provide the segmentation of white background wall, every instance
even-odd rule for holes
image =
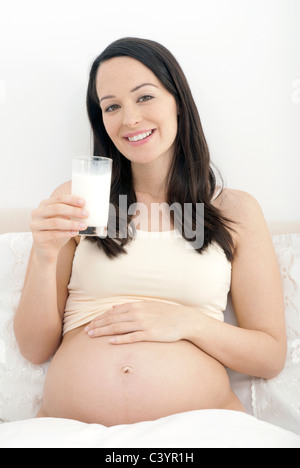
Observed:
[[[55,187],[70,178],[72,157],[90,152],[90,132],[85,109],[85,96],[89,70],[93,59],[113,40],[129,35],[157,40],[170,49],[180,62],[188,78],[198,106],[214,161],[223,173],[227,186],[250,192],[259,200],[269,221],[280,220],[300,220],[300,0],[69,0],[0,0],[0,206],[37,206],[41,199],[47,198]]]

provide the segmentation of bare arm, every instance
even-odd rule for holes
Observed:
[[[273,378],[281,371],[285,363],[286,355],[286,333],[282,285],[277,260],[270,235],[267,228],[262,212],[257,202],[248,194],[241,192],[230,191],[223,202],[225,214],[238,222],[235,242],[236,248],[232,269],[231,295],[239,327],[233,326],[219,322],[203,314],[199,320],[195,322],[195,328],[189,335],[189,339],[202,349],[228,367],[243,373],[264,378]]]
[[[41,203],[38,209],[32,213],[33,246],[29,261],[23,290],[20,302],[15,315],[14,324],[15,335],[21,352],[25,358],[36,364],[44,363],[58,349],[62,336],[62,323],[65,306],[68,295],[67,287],[70,279],[73,259],[77,244],[75,238],[80,228],[77,222],[71,220],[71,216],[84,218],[80,214],[82,210],[78,204],[78,199],[69,195],[71,185],[66,184],[56,190],[50,199]]]

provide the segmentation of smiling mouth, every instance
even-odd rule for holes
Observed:
[[[155,130],[153,130],[139,134],[136,135],[131,137],[124,137],[130,142],[135,142],[142,141],[148,138],[153,134]]]

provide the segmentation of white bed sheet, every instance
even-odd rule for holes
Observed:
[[[2,424],[0,426],[0,448],[159,448],[290,448],[300,448],[300,437],[293,433],[281,428],[259,420],[247,414],[224,410],[200,410],[174,415],[154,421],[150,421],[129,425],[116,426],[109,428],[95,424],[87,424],[72,420],[48,418],[27,420]]]

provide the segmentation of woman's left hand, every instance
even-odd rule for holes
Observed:
[[[141,301],[115,306],[92,321],[85,329],[86,333],[92,338],[105,336],[109,336],[109,342],[113,344],[126,344],[143,341],[164,342],[174,342],[184,339],[185,333],[185,327],[190,321],[190,315],[193,310],[192,308],[160,302],[152,301]]]

